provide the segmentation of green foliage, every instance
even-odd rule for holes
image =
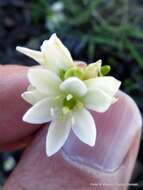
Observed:
[[[116,1],[112,0],[108,1],[98,0],[71,0],[52,1],[42,0],[36,0],[33,4],[32,9],[33,17],[33,21],[41,24],[41,20],[45,21],[46,27],[49,32],[56,32],[60,35],[69,35],[78,37],[87,47],[88,52],[87,54],[88,58],[93,60],[95,57],[95,52],[98,52],[98,47],[104,52],[111,52],[112,49],[114,49],[114,54],[119,58],[123,59],[130,58],[136,61],[139,66],[143,69],[142,57],[138,50],[135,43],[132,41],[134,38],[143,39],[143,33],[139,26],[137,17],[133,15],[138,12],[139,7],[134,5],[127,0],[118,0]]]

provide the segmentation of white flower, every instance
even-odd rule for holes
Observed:
[[[112,77],[99,77],[83,81],[76,77],[70,77],[63,81],[59,78],[57,74],[53,72],[46,69],[30,69],[28,73],[28,78],[30,82],[34,89],[26,92],[22,95],[25,100],[33,105],[24,115],[23,120],[29,123],[39,124],[46,123],[52,121],[50,125],[46,141],[46,151],[48,156],[51,156],[61,148],[67,139],[71,129],[72,129],[78,138],[85,143],[91,146],[94,146],[96,138],[96,129],[94,120],[87,108],[98,112],[105,112],[109,108],[113,101],[115,93],[116,93],[121,83]]]
[[[64,70],[74,65],[70,52],[68,50],[57,37],[56,34],[53,34],[50,38],[49,40],[45,40],[42,45],[41,47],[41,51],[32,50],[27,48],[21,47],[16,47],[17,50],[22,53],[32,58],[46,68],[55,72],[59,73],[60,70]]]
[[[48,156],[50,156],[57,152],[64,144],[67,139],[71,129],[72,129],[76,136],[83,142],[91,146],[95,146],[96,136],[96,129],[95,122],[89,110],[92,110],[98,112],[105,112],[116,100],[115,95],[119,88],[121,82],[110,76],[103,76],[101,71],[102,69],[100,60],[87,66],[80,67],[75,63],[73,61],[69,51],[67,49],[54,33],[49,40],[42,42],[41,51],[36,51],[21,47],[17,47],[17,50],[31,57],[40,63],[42,67],[38,68],[29,69],[28,73],[28,77],[30,84],[26,92],[21,95],[26,101],[33,105],[23,116],[23,120],[28,123],[39,124],[50,122],[49,128],[46,140],[46,152]]]

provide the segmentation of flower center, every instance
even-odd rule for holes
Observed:
[[[63,101],[63,106],[69,109],[70,110],[75,106],[77,102],[76,98],[71,95],[72,94],[68,94]]]

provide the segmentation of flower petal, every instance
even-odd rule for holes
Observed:
[[[118,90],[121,84],[121,82],[113,77],[109,76],[106,76],[102,77],[98,77],[87,80],[85,80],[85,82],[88,88],[91,89],[98,88],[102,90],[111,96],[114,96]]]
[[[84,105],[89,109],[99,112],[104,112],[109,108],[113,101],[113,100],[114,99],[102,90],[97,88],[95,89],[89,89],[87,93],[83,98]]]
[[[83,81],[82,81],[76,77],[71,77],[67,79],[61,83],[60,88],[61,90],[67,93],[77,96],[82,96],[86,94],[87,90],[87,88]]]
[[[30,83],[40,91],[47,94],[56,94],[58,89],[59,89],[59,85],[61,82],[60,78],[54,73],[46,69],[30,69],[28,73],[28,76]]]
[[[56,114],[57,113],[53,114],[53,111],[57,112],[56,111],[55,109],[54,111],[54,105],[52,104],[54,104],[51,98],[47,98],[42,100],[37,103],[27,111],[23,117],[23,121],[30,123],[36,124],[40,124],[45,123],[51,121]]]
[[[97,62],[89,64],[85,69],[85,77],[86,79],[90,78],[97,77],[100,71],[102,63],[102,60],[98,60]]]
[[[50,156],[57,152],[64,144],[67,139],[71,129],[71,119],[67,118],[64,120],[58,119],[53,121],[50,125],[49,128],[46,140],[46,152],[48,156]]]
[[[28,48],[21,47],[17,46],[16,49],[18,51],[30,57],[36,61],[41,64],[43,64],[44,60],[44,58],[41,52],[40,51],[32,50]]]
[[[31,91],[27,91],[25,92],[21,95],[24,100],[33,105],[39,101],[46,98],[47,96],[47,94],[45,94],[37,90],[33,90]]]
[[[88,111],[84,108],[75,108],[73,111],[73,123],[72,128],[77,137],[82,141],[87,144],[91,146],[94,146],[95,145],[96,135],[96,128],[94,120],[92,116],[89,111]]]
[[[41,50],[45,58],[46,64],[48,69],[53,70],[55,72],[60,72],[58,71],[62,69],[64,70],[73,65],[73,61],[69,51],[68,50],[57,37],[56,34],[53,34],[50,38],[49,40],[45,40],[42,45],[41,48]]]

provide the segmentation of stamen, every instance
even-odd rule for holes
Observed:
[[[62,97],[60,96],[56,96],[55,99],[56,100],[60,99]]]
[[[73,97],[73,95],[69,94],[66,96],[67,101],[71,100]]]
[[[67,107],[63,107],[62,110],[63,114],[65,115],[70,112],[70,109]]]

